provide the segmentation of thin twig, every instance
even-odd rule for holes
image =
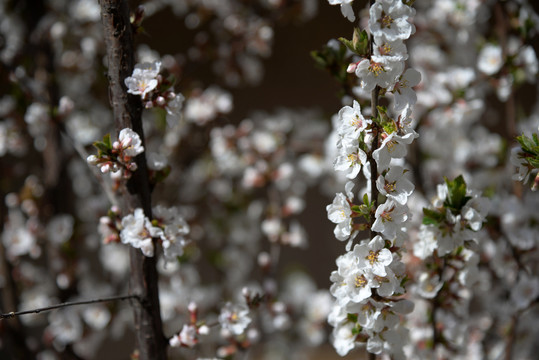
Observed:
[[[16,316],[38,313],[54,310],[60,308],[78,305],[83,305],[104,302],[122,300],[135,299],[139,300],[138,295],[131,295],[115,296],[104,298],[88,300],[81,301],[67,302],[62,303],[46,307],[29,310],[8,313],[4,314],[0,314],[0,319],[6,319],[13,318]]]

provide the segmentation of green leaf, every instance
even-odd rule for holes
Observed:
[[[451,209],[454,214],[460,211],[464,205],[471,197],[466,197],[466,184],[461,174],[455,179],[453,181],[449,181],[445,176],[444,179],[447,185],[448,191],[448,196],[444,204],[447,207]]]
[[[382,127],[386,133],[390,134],[396,131],[397,131],[397,126],[395,122],[392,118],[388,116],[387,112],[387,108],[384,106],[377,106],[379,123]]]
[[[112,145],[110,133],[107,133],[103,138],[103,143],[109,148],[107,149],[112,149]]]
[[[439,225],[439,223],[443,221],[445,217],[444,214],[441,213],[435,210],[432,210],[427,208],[423,208],[423,212],[424,216],[422,223],[425,225]]]
[[[535,168],[539,168],[539,158],[528,158],[527,160],[529,164]]]
[[[93,145],[98,151],[99,152],[98,157],[101,157],[102,154],[107,154],[110,152],[111,148],[112,147],[106,146],[108,145],[103,142],[99,141],[97,141],[93,143]]]
[[[363,203],[366,205],[370,205],[368,194],[365,193],[363,197]]]
[[[537,155],[536,145],[533,140],[523,135],[517,137],[517,140],[520,144],[523,150],[531,154]]]
[[[366,56],[369,52],[369,40],[367,32],[365,30],[361,31],[358,27],[354,28],[353,41],[352,39],[353,45],[353,49],[352,51],[361,56]]]
[[[341,37],[337,39],[343,44],[351,51],[355,53],[355,48],[353,42],[343,37]]]

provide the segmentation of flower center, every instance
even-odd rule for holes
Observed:
[[[381,27],[384,28],[390,28],[394,20],[393,19],[390,15],[384,13],[386,12],[382,11],[381,18],[379,21],[381,23]]]
[[[389,55],[391,52],[391,48],[389,44],[388,43],[384,43],[383,45],[379,47],[379,51],[381,56]]]
[[[371,250],[370,249],[369,254],[366,258],[372,266],[375,262],[377,262],[378,254],[378,252],[375,252]]]
[[[358,288],[363,287],[366,285],[367,281],[364,275],[356,275],[354,280],[355,282],[355,287]]]
[[[361,127],[363,122],[362,123],[362,119],[356,114],[354,118],[353,118],[351,122],[352,126],[357,127]]]
[[[373,76],[378,76],[381,72],[385,72],[385,70],[382,64],[380,63],[375,62],[371,60],[369,68],[369,71],[375,75]]]
[[[394,149],[396,144],[396,141],[392,140],[390,141],[386,144],[388,149],[389,154],[390,153],[393,152]]]
[[[396,191],[396,182],[392,182],[390,183],[386,182],[384,186],[384,190],[385,189],[387,193],[392,193]]]
[[[380,216],[384,222],[388,221],[389,222],[393,221],[390,211],[384,211]]]

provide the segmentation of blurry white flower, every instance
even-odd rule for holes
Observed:
[[[239,335],[243,334],[248,325],[251,323],[251,319],[249,316],[249,310],[247,306],[243,304],[238,304],[226,303],[224,307],[221,310],[219,317],[219,322],[224,329],[228,330],[234,334]]]
[[[482,48],[479,54],[477,62],[477,66],[480,71],[487,75],[492,75],[498,72],[501,68],[503,64],[502,55],[502,50],[500,46],[492,44],[488,44]]]

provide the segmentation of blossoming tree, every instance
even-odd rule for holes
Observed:
[[[390,0],[301,0],[144,1],[137,7],[125,0],[40,0],[0,3],[0,146],[1,167],[0,315],[0,357],[19,359],[83,359],[108,358],[159,359],[322,358],[367,356],[371,359],[533,359],[539,296],[537,189],[539,162],[536,49],[539,18],[530,1]],[[288,30],[307,25],[324,31],[311,55],[313,63],[336,79],[337,90],[327,114],[320,111],[312,99],[320,88],[297,84],[313,108],[255,111],[239,116],[237,98],[242,89],[265,88],[264,68],[282,39],[276,35],[283,26]],[[157,24],[182,22],[181,40],[169,30],[160,34]],[[327,76],[319,70],[310,79],[322,83]],[[317,224],[324,210],[327,217],[324,227]],[[333,29],[348,29],[331,40]],[[321,28],[322,16],[335,16]],[[156,50],[165,38],[168,50]],[[291,48],[300,49],[304,38]]]

